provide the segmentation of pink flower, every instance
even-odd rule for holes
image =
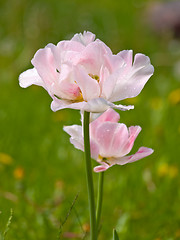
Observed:
[[[135,154],[126,156],[131,150],[134,144],[136,138],[141,130],[141,126],[132,126],[128,128],[122,123],[118,123],[119,118],[119,114],[112,109],[108,109],[107,111],[102,114],[99,118],[90,123],[90,137],[91,157],[97,161],[100,165],[95,167],[94,170],[95,172],[99,172],[107,170],[110,167],[116,164],[121,165],[132,162],[136,161],[149,155],[153,153],[153,151],[151,148],[141,147],[139,149]],[[64,129],[70,136],[70,142],[78,149],[84,151],[83,135],[82,131],[82,127],[77,125],[71,126],[65,126]]]
[[[102,112],[111,107],[123,110],[128,110],[133,108],[133,106],[128,106],[116,105],[112,103],[128,98],[136,97],[141,91],[148,80],[153,73],[154,69],[148,57],[142,54],[136,54],[134,60],[132,50],[125,50],[120,52],[116,55],[113,55],[111,51],[103,42],[98,39],[95,40],[95,35],[90,32],[85,32],[82,34],[76,34],[70,41],[60,41],[57,45],[49,44],[43,49],[38,50],[31,62],[34,67],[20,74],[19,78],[20,86],[25,88],[33,84],[41,86],[46,89],[53,100],[51,106],[52,110],[55,111],[65,108],[70,108],[79,109],[92,112]]]

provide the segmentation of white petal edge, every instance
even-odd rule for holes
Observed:
[[[44,84],[41,78],[37,72],[38,71],[34,68],[30,69],[29,69],[20,74],[19,79],[19,84],[22,88],[26,88],[34,84],[34,85],[43,86],[44,88]]]
[[[98,113],[103,112],[110,108],[114,108],[123,111],[134,109],[134,106],[132,105],[126,106],[119,104],[120,105],[116,105],[102,98],[98,98],[90,100],[91,101],[85,102],[86,101],[74,103],[70,101],[65,100],[61,100],[54,97],[53,99],[54,99],[51,104],[51,109],[54,111],[58,111],[58,110],[66,108],[77,109],[94,113]]]

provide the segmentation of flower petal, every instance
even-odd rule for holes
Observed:
[[[105,79],[104,80],[101,85],[102,85],[102,91],[101,96],[108,100],[111,99],[112,99],[113,96],[115,91],[114,89],[116,88],[117,82],[119,78],[119,76],[121,76],[124,70],[124,68],[121,68],[120,66],[120,68],[111,74]]]
[[[121,146],[123,146],[128,140],[128,131],[126,126],[124,125],[126,124],[121,124],[109,122],[105,122],[100,124],[94,129],[93,130],[93,138],[97,143],[99,147],[99,151],[101,156],[107,158],[118,155],[118,157],[123,156],[123,153],[121,153]]]
[[[120,105],[116,105],[108,101],[103,98],[97,98],[93,99],[87,102],[88,103],[84,106],[84,110],[87,111],[95,113],[98,113],[103,112],[110,108],[114,108],[119,110],[124,111],[132,109],[134,109],[134,106],[131,105],[127,106],[119,104]]]
[[[50,43],[44,48],[47,49],[45,48],[50,48],[54,58],[54,63],[56,68],[60,73],[61,69],[60,70],[61,66],[60,68],[61,65],[61,53],[58,47],[55,45],[51,43]]]
[[[142,54],[137,54],[136,53],[135,58],[133,65],[129,70],[127,73],[125,70],[124,74],[121,74],[118,79],[115,87],[111,97],[110,96],[109,101],[116,102],[114,101],[119,101],[127,98],[131,98],[137,96],[141,91],[148,80],[152,75],[154,71],[154,67],[150,64],[150,58]]]
[[[74,125],[70,126],[65,126],[64,125],[63,130],[71,136],[70,141],[74,146],[76,148],[80,150],[84,151],[83,135],[82,134],[82,127],[78,125]]]
[[[120,51],[117,55],[121,57],[123,60],[124,58],[124,60],[126,64],[126,68],[128,69],[132,66],[133,52],[132,50],[122,50],[124,51]]]
[[[126,146],[128,144],[129,140],[129,133],[127,128],[125,124],[119,123],[115,131],[114,132],[112,139],[109,142],[111,151],[111,155],[110,158],[112,156],[116,158],[117,157],[121,157],[125,155],[129,152]]]
[[[33,84],[36,85],[45,87],[43,82],[39,75],[38,74],[35,68],[27,70],[20,74],[19,79],[19,83],[22,88],[25,88]]]
[[[82,91],[83,99],[86,101],[96,98],[98,98],[100,94],[100,90],[98,82],[94,79],[89,76],[86,72],[84,68],[80,66],[76,66],[75,68],[74,66],[74,73],[75,81],[81,90]]]
[[[92,158],[96,160],[98,158],[99,154],[99,147],[97,143],[92,139],[90,141],[91,158]]]
[[[82,33],[76,34],[74,36],[71,40],[72,41],[76,41],[81,43],[86,46],[90,43],[94,41],[95,39],[95,34],[92,33],[88,31],[84,31],[82,35]]]
[[[67,108],[82,110],[82,109],[86,109],[86,107],[87,103],[83,101],[84,102],[77,102],[73,103],[72,101],[66,100],[61,100],[55,97],[53,97],[53,102],[52,100],[51,107],[52,111],[56,112],[56,111]]]
[[[110,108],[109,109],[102,114],[101,114],[97,120],[99,122],[108,122],[106,121],[111,122],[118,122],[120,118],[120,115],[114,110]]]
[[[111,51],[104,43],[99,40],[96,40],[85,47],[83,51],[81,53],[79,57],[79,61],[77,61],[76,65],[83,65],[87,72],[87,74],[97,75],[98,76],[100,75],[100,71],[104,63],[104,56],[109,52]]]
[[[46,47],[46,48],[38,50],[35,55],[33,59],[31,61],[32,63],[36,69],[39,75],[42,79],[44,82],[46,86],[51,86],[51,85],[54,81],[58,79],[58,73],[56,70],[56,66],[54,57],[50,48],[48,47]]]
[[[120,158],[116,158],[113,160],[113,164],[123,165],[129,163],[134,162],[143,158],[152,154],[154,151],[153,149],[145,147],[141,147],[135,154],[128,156],[127,156]]]
[[[111,166],[105,163],[102,164],[95,167],[94,168],[94,172],[101,172],[106,171],[110,166],[111,168]]]
[[[117,123],[119,121],[120,117],[120,116],[117,112],[110,108],[103,113],[97,118],[92,122],[90,124],[90,135],[92,138],[96,138],[96,131],[99,125],[100,126],[102,123],[107,122],[112,122]]]
[[[53,100],[51,104],[51,108],[54,112],[65,108],[77,109],[89,112],[96,113],[100,113],[105,111],[110,108],[114,108],[123,111],[129,110],[134,108],[134,106],[128,105],[130,106],[116,105],[114,104],[109,102],[102,98],[99,98],[93,99],[87,102],[83,101],[84,102],[75,102],[67,100],[63,100],[59,99],[54,96],[52,96]]]
[[[126,144],[123,146],[122,147],[122,151],[124,154],[124,155],[128,154],[131,150],[134,144],[134,142],[141,130],[141,127],[139,126],[131,126],[129,129],[129,137]]]

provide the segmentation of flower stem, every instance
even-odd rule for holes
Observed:
[[[91,157],[90,149],[89,130],[89,119],[90,113],[85,111],[84,112],[84,148],[86,163],[86,175],[87,179],[88,195],[89,202],[90,220],[90,239],[93,240],[97,240],[97,236],[96,221],[95,206],[94,193],[93,178],[92,174]]]
[[[104,172],[100,172],[99,175],[98,191],[97,204],[96,218],[97,230],[97,231],[99,230],[99,226],[101,214],[102,207],[103,197],[103,190],[104,176]]]

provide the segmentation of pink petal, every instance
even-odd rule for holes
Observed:
[[[74,67],[74,73],[75,81],[81,90],[82,91],[83,99],[86,101],[96,98],[98,98],[100,94],[100,90],[98,82],[94,79],[89,76],[83,67],[79,66],[75,66],[77,67]]]
[[[114,159],[113,164],[123,165],[129,163],[134,162],[143,158],[152,154],[154,151],[153,149],[145,147],[141,147],[135,154],[129,156],[121,157],[123,158],[118,158]]]
[[[109,49],[103,42],[96,40],[97,41],[93,42],[86,46],[86,48],[82,51],[78,61],[77,64],[80,65],[84,66],[87,72],[87,74],[98,75],[99,77],[100,73],[100,70],[102,66],[104,63],[104,55],[107,54],[108,51],[110,51]]]
[[[98,127],[99,126],[104,122],[113,122],[117,123],[119,121],[120,117],[120,116],[117,112],[110,108],[107,110],[96,119],[92,122],[90,124],[90,131],[92,139],[94,136],[95,138],[95,134]]]
[[[69,100],[67,99],[72,100],[81,99],[82,95],[81,97],[81,91],[77,84],[73,83],[70,83],[66,81],[62,81],[57,88],[55,85],[55,88],[53,90],[54,93],[58,96],[64,99]],[[58,88],[60,91],[59,95],[58,93]]]
[[[57,45],[57,46],[61,55],[62,54],[65,52],[75,52],[77,53],[82,51],[85,47],[86,46],[83,46],[80,42],[69,40],[63,40],[65,41],[60,41]],[[62,55],[61,56],[62,58]]]
[[[117,128],[110,142],[111,154],[110,158],[111,157],[121,157],[125,155],[129,152],[127,147],[124,147],[128,144],[129,140],[129,133],[127,128],[125,124],[121,124],[119,123]]]
[[[62,41],[57,44],[57,47],[60,54],[60,62],[59,60],[60,67],[63,63],[67,63],[76,64],[79,60],[79,54],[84,50],[85,46],[84,47],[81,43],[74,41]]]
[[[113,143],[115,135],[119,128],[122,128],[126,125],[115,123],[109,122],[105,122],[100,124],[93,130],[93,136],[94,142],[95,140],[99,147],[99,149],[100,155],[107,158],[113,156],[114,156],[114,152],[118,150],[118,152],[120,147],[122,147],[118,145],[117,148],[114,148]],[[126,141],[128,137],[128,132],[126,127]],[[122,138],[120,138],[123,142],[124,140],[123,136]],[[122,134],[125,134],[123,130],[122,129]],[[120,142],[121,145],[121,140]]]
[[[86,46],[90,43],[94,41],[95,37],[95,34],[92,33],[88,31],[86,32],[85,30],[82,35],[82,33],[76,34],[75,33],[74,37],[70,40],[79,42],[81,43],[85,46]]]
[[[96,159],[94,160],[98,159],[99,153],[99,147],[97,143],[92,139],[90,141],[91,157],[91,158]]]
[[[50,86],[56,79],[57,81],[58,76],[59,76],[57,71],[56,70],[56,66],[54,57],[50,48],[46,47],[46,48],[38,50],[35,55],[33,59],[31,61],[34,66],[36,69],[39,75],[42,79],[46,85],[46,86]]]
[[[122,151],[123,153],[124,151],[124,155],[128,154],[131,150],[134,144],[134,142],[141,130],[141,127],[139,126],[131,126],[129,129],[129,137],[126,144],[123,146]]]
[[[140,132],[142,130],[140,126],[132,126],[130,127],[129,128],[129,132],[130,136],[133,136],[135,140],[136,138]]]
[[[38,74],[35,68],[27,70],[26,71],[20,74],[19,79],[19,83],[22,88],[25,88],[33,84],[40,86],[41,86],[45,87],[43,82],[39,75]]]
[[[103,92],[103,87],[104,83],[109,76],[110,74],[109,69],[108,71],[107,67],[101,66],[99,78],[99,84],[101,91],[101,97],[106,98],[106,94],[104,93]]]
[[[105,54],[104,57],[104,64],[106,67],[110,72],[111,73],[112,73],[125,65],[126,63],[123,58],[120,55],[116,54],[118,55],[113,55],[110,51],[109,54]]]
[[[102,91],[101,96],[107,99],[107,100],[112,99],[112,95],[114,98],[114,95],[112,94],[114,94],[118,79],[119,79],[119,76],[121,76],[124,70],[125,69],[120,67],[119,69],[114,72],[105,79],[104,80],[102,84]]]
[[[97,121],[102,122],[108,122],[106,121],[113,122],[118,122],[120,118],[120,115],[114,110],[110,108],[102,114],[100,116],[97,120]]]
[[[94,167],[94,172],[101,172],[105,171],[110,167],[112,167],[105,163],[102,163],[104,164]]]
[[[60,73],[61,69],[61,55],[59,50],[57,46],[51,43],[50,43],[44,48],[50,48],[54,58],[54,63],[56,68]]]
[[[112,91],[112,95],[109,99],[109,101],[116,102],[114,101],[119,101],[127,98],[131,98],[137,96],[141,91],[148,80],[152,75],[154,71],[154,67],[150,64],[150,58],[142,54],[137,54],[136,53],[134,62],[132,67],[126,72],[122,75],[120,75],[116,83],[116,85],[113,92]]]
[[[132,50],[124,50],[120,52],[116,55],[120,56],[123,60],[124,58],[124,60],[126,64],[127,69],[128,69],[132,66],[133,52]]]

